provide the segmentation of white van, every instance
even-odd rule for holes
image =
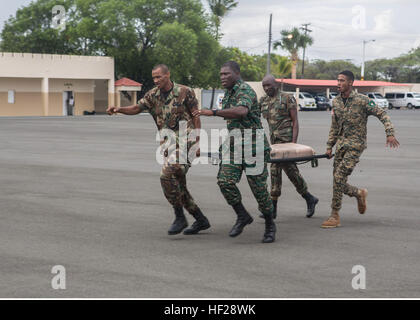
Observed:
[[[299,92],[299,96],[298,97],[296,92],[284,91],[284,93],[286,93],[290,94],[294,96],[298,104],[298,109],[299,111],[310,110],[317,110],[317,105],[315,100],[312,95],[306,92]]]
[[[393,109],[394,108],[399,109],[402,107],[406,107],[410,109],[415,108],[420,108],[420,96],[416,93],[409,92],[403,93],[398,93],[392,92],[394,93],[386,93],[385,96],[389,103],[389,109]]]
[[[296,99],[298,103],[298,110],[302,111],[307,110],[317,110],[317,105],[315,100],[313,96],[310,94],[306,92],[299,92],[299,96],[297,98],[296,91],[294,94]]]
[[[388,109],[389,108],[389,104],[388,100],[383,97],[380,93],[373,92],[369,92],[367,93],[363,93],[376,103],[377,106],[384,109]]]

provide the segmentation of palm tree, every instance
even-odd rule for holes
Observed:
[[[275,59],[276,60],[274,65],[273,72],[275,76],[280,78],[282,79],[290,74],[292,70],[292,63],[289,59],[288,57],[280,56],[276,56]],[[281,84],[281,91],[283,91],[283,81]]]
[[[212,13],[212,18],[215,28],[215,37],[216,41],[219,41],[221,37],[220,33],[220,28],[222,20],[232,9],[238,6],[238,2],[231,0],[207,0],[209,6]],[[212,109],[213,107],[215,91],[215,88],[212,88],[212,92],[210,108]]]
[[[282,30],[281,33],[282,36],[281,40],[274,42],[273,46],[276,50],[279,47],[286,50],[291,54],[292,66],[292,79],[296,79],[296,65],[298,61],[298,53],[299,49],[304,48],[313,43],[313,38],[308,35],[302,33],[296,27],[291,30]]]
[[[237,7],[238,4],[239,3],[233,0],[207,0],[209,6],[212,13],[212,19],[216,29],[216,32],[215,37],[218,42],[220,39],[220,35],[219,33],[222,20],[233,8]]]

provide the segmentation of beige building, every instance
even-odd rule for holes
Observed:
[[[115,101],[114,74],[114,59],[109,57],[59,55],[18,53],[0,53],[0,116],[51,116],[82,115],[87,112],[103,112],[108,104],[113,105]]]

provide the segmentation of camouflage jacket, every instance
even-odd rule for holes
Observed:
[[[158,129],[159,130],[166,129],[170,129],[176,132],[179,130],[179,121],[186,121],[187,125],[187,134],[195,128],[193,121],[192,111],[198,108],[198,103],[194,91],[190,88],[179,84],[173,83],[173,88],[166,99],[161,95],[160,89],[156,87],[148,91],[143,98],[138,101],[138,105],[140,108],[140,112],[146,112],[150,113],[154,120]]]
[[[229,132],[235,129],[239,129],[243,132],[244,129],[253,129],[253,151],[255,146],[255,129],[263,129],[261,118],[261,113],[259,108],[257,96],[254,90],[240,78],[231,90],[226,90],[222,102],[222,109],[232,108],[242,106],[247,107],[249,111],[245,117],[238,119],[227,119],[227,128]],[[270,150],[270,148],[265,133],[264,134],[264,150]]]
[[[292,119],[290,115],[290,110],[297,109],[296,99],[292,95],[278,91],[278,93],[273,97],[266,95],[261,98],[259,104],[262,115],[267,120],[269,127],[271,144],[284,143],[292,142],[293,136],[293,126]]]
[[[327,148],[332,148],[336,143],[338,148],[343,146],[347,146],[358,149],[365,149],[367,144],[367,124],[368,116],[373,115],[377,117],[384,125],[387,136],[394,136],[394,129],[389,116],[387,115],[385,111],[377,106],[373,100],[371,100],[366,96],[352,91],[345,105],[340,94],[333,100],[332,113],[332,123],[327,144]]]

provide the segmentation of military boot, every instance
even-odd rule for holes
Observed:
[[[277,200],[275,200],[273,199],[272,201],[274,209],[273,214],[273,219],[276,219],[277,215]],[[264,218],[266,217],[262,214],[260,214],[259,216],[260,218]]]
[[[242,233],[243,229],[246,225],[253,223],[253,219],[246,210],[242,204],[243,203],[239,203],[235,205],[234,204],[233,208],[237,215],[237,220],[233,227],[232,228],[229,234],[230,237],[235,237]]]
[[[338,212],[338,210],[332,210],[332,212],[330,216],[327,220],[325,220],[321,226],[323,228],[331,228],[340,227],[340,220]]]
[[[262,242],[265,243],[271,243],[275,241],[276,227],[272,216],[265,216],[265,229],[264,236]]]
[[[176,217],[168,232],[169,235],[175,235],[181,233],[188,225],[188,223],[183,211],[183,207],[174,207],[174,212]]]
[[[196,220],[191,226],[191,227],[183,231],[184,235],[191,235],[196,234],[200,231],[210,228],[210,224],[208,220],[203,214],[199,208],[198,210],[194,212],[190,212],[190,213]]]
[[[302,195],[302,197],[306,200],[307,206],[307,212],[306,217],[310,218],[311,217],[314,215],[315,211],[315,207],[319,201],[319,199],[315,197],[308,192]]]
[[[360,214],[364,214],[367,208],[367,202],[366,200],[368,192],[367,189],[359,189],[356,196],[358,204],[358,210]]]

